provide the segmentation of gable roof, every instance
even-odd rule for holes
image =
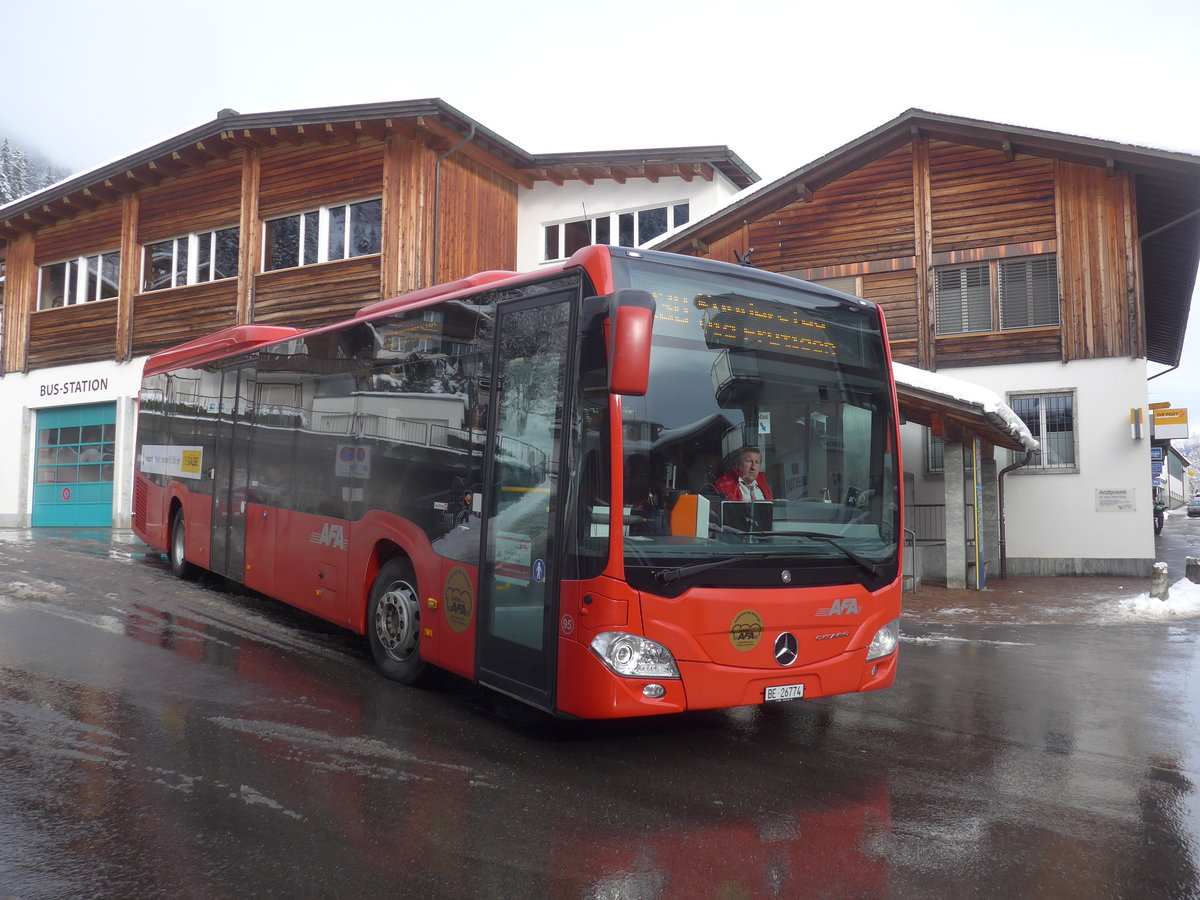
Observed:
[[[797,191],[817,189],[912,141],[917,136],[1000,150],[1007,153],[1054,158],[1130,172],[1134,180],[1141,247],[1148,359],[1171,366],[1179,364],[1200,255],[1200,156],[911,109],[878,128],[772,182],[760,184],[742,192],[717,212],[669,234],[654,246],[664,250],[686,250],[695,239],[708,243],[794,199]]]
[[[354,141],[361,135],[380,139],[395,131],[426,133],[503,173],[526,188],[538,181],[556,182],[614,179],[678,177],[711,179],[716,171],[741,188],[759,181],[759,176],[725,145],[560,154],[531,154],[437,98],[428,99],[244,114],[225,108],[213,120],[124,157],[62,181],[0,207],[0,238],[50,225],[95,207],[103,199],[163,181],[245,146],[273,146],[307,141]]]

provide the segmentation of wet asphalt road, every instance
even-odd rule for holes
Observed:
[[[858,897],[1200,897],[1199,620],[1117,620],[1091,625],[970,625],[905,623],[899,683],[888,692],[624,723],[551,723],[448,675],[419,690],[380,679],[356,638],[265,599],[177,581],[128,534],[0,531],[0,897],[172,897],[675,898]]]

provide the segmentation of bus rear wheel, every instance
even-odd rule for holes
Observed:
[[[199,574],[199,568],[185,559],[186,537],[186,528],[182,510],[178,510],[173,516],[169,549],[169,559],[172,572],[179,578],[185,580],[195,580]]]
[[[389,561],[382,567],[372,587],[368,612],[367,630],[369,643],[376,662],[386,677],[399,682],[409,684],[416,682],[424,672],[425,664],[419,654],[420,634],[420,613],[419,594],[413,570],[409,560],[397,558]]]

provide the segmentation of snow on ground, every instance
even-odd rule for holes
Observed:
[[[1152,598],[1148,592],[1129,598],[1106,602],[1100,609],[1122,619],[1140,621],[1166,620],[1178,618],[1191,618],[1200,617],[1200,584],[1195,584],[1184,578],[1170,585],[1167,601]]]

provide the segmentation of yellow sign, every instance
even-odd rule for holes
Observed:
[[[1187,409],[1153,409],[1153,436],[1157,439],[1185,439],[1189,437]]]
[[[200,474],[202,457],[202,451],[198,449],[196,450],[183,450],[181,453],[181,462],[180,464],[181,474],[198,476]]]
[[[1154,418],[1156,423],[1166,424],[1187,423],[1188,416],[1186,409],[1166,409],[1154,409]]]

